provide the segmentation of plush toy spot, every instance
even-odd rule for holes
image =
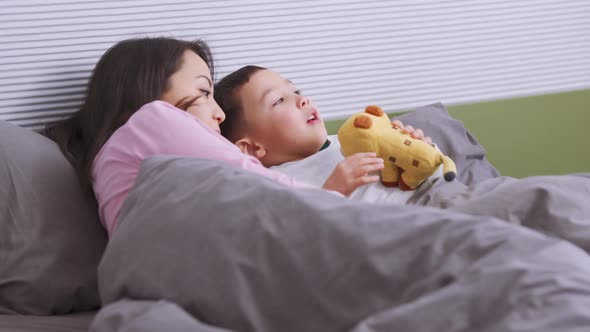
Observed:
[[[390,158],[389,156],[389,161],[393,162],[394,164],[396,162],[396,158],[395,158],[391,156]]]
[[[398,182],[390,182],[382,181],[382,183],[385,187],[389,187],[391,188],[396,187],[398,186]]]
[[[409,146],[413,143],[409,140],[405,140],[404,143],[404,145]]]
[[[413,160],[412,164],[414,167],[418,167],[419,165],[419,161],[417,160]]]
[[[371,118],[364,116],[358,116],[354,121],[354,127],[358,128],[362,128],[367,129],[371,128],[372,124],[372,122]]]
[[[384,111],[378,106],[374,105],[370,105],[365,108],[365,112],[379,117],[380,115],[381,117],[384,113]]]

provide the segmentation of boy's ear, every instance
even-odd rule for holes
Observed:
[[[235,142],[235,145],[245,154],[250,155],[258,159],[259,159],[263,158],[266,154],[265,148],[264,147],[253,140],[249,138],[244,138]]]

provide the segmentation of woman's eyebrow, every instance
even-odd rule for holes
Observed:
[[[209,83],[209,87],[212,87],[213,86],[212,82],[210,78],[204,75],[200,75],[196,77],[195,76],[195,80],[201,78],[205,78],[208,82]]]

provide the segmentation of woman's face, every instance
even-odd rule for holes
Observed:
[[[194,52],[188,49],[183,55],[182,67],[169,78],[168,87],[167,91],[162,95],[161,99],[173,105],[177,105],[188,100],[195,99],[185,110],[194,116],[206,125],[219,133],[220,133],[219,124],[226,118],[224,113],[213,98],[213,84],[208,66],[205,61]]]

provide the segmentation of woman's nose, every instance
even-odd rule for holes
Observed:
[[[215,102],[214,112],[213,113],[213,117],[218,123],[222,123],[225,119],[225,114],[218,104]]]

